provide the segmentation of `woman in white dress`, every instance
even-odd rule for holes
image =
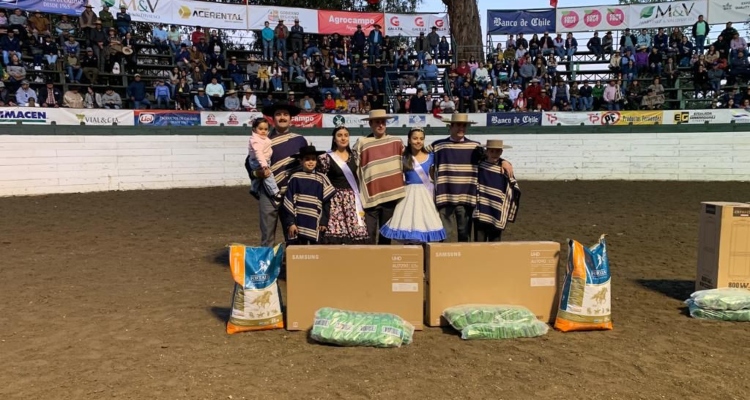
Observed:
[[[407,139],[408,143],[403,155],[404,174],[406,195],[396,206],[392,217],[380,230],[381,235],[391,239],[410,244],[443,241],[447,236],[434,202],[434,186],[431,178],[434,159],[434,154],[426,150],[424,145],[425,134],[422,128],[414,128],[409,131]]]

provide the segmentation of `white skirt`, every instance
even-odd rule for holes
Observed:
[[[432,195],[423,184],[410,184],[405,187],[406,195],[396,206],[392,217],[380,230],[381,235],[390,239],[405,242],[417,242],[422,243],[443,241],[446,237],[446,233],[439,215],[436,209]]]

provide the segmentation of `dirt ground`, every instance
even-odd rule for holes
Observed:
[[[700,321],[687,317],[682,302],[692,292],[695,269],[699,202],[703,200],[750,201],[750,183],[525,182],[518,221],[506,231],[506,240],[555,240],[563,243],[570,237],[592,245],[601,233],[608,233],[613,277],[613,332],[555,333],[537,339],[465,342],[453,332],[430,328],[416,335],[414,344],[400,349],[339,348],[308,343],[305,333],[292,333],[282,330],[231,335],[224,333],[232,286],[223,247],[232,241],[256,245],[259,237],[255,202],[243,188],[118,192],[0,199],[0,398],[42,399],[272,399],[383,398],[447,399],[466,398],[499,399],[746,399],[750,393],[748,339],[750,324]]]

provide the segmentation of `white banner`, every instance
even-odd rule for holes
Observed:
[[[708,21],[708,4],[706,0],[700,0],[696,1],[677,1],[665,3],[653,3],[633,4],[629,5],[628,26],[631,29],[669,27],[693,25],[697,20],[699,15],[704,15]],[[714,19],[714,23],[720,23],[720,21]]]
[[[556,25],[559,31],[572,32],[618,30],[622,30],[627,27],[628,5],[610,5],[608,6],[599,6],[568,8],[558,8],[556,12]]]
[[[449,35],[449,30],[448,15],[444,13],[442,14],[401,14],[385,13],[385,35],[390,36],[396,36],[415,37],[422,33],[426,35],[432,31],[432,27],[436,27],[438,35]]]
[[[198,26],[223,29],[247,29],[247,6],[240,4],[234,4],[210,2],[182,0],[178,2],[172,2],[172,14],[170,23],[181,25]],[[159,2],[165,2],[165,0],[160,0]]]
[[[558,126],[556,125],[567,126],[594,125],[602,125],[601,120],[601,112],[543,112],[542,126]]]
[[[427,126],[439,128],[446,127],[446,123],[430,114],[393,114],[394,118],[387,121],[387,126],[396,128],[405,127],[427,127]],[[349,127],[369,127],[368,121],[361,120],[367,117],[367,114],[323,114],[322,128],[331,128],[343,125]],[[479,113],[468,114],[471,121],[475,122],[474,126],[487,126],[487,114]],[[449,118],[451,114],[443,114],[442,118]]]
[[[711,23],[719,24],[723,24],[726,22],[747,22],[750,18],[750,1],[746,0],[709,0],[708,5],[708,15],[706,19]]]
[[[122,126],[134,126],[134,110],[83,109],[57,108],[39,108],[17,107],[0,108],[0,124],[15,124],[20,121],[23,124],[42,124],[49,125],[53,123],[60,125],[96,125],[104,126],[116,124]]]
[[[209,112],[203,111],[200,114],[201,126],[221,126],[222,124],[225,126],[242,126],[246,124],[248,127],[252,126],[252,122],[257,118],[262,118],[263,114],[260,112],[233,112],[213,111]]]
[[[271,29],[278,25],[279,18],[283,20],[285,25],[290,28],[294,25],[295,18],[300,19],[300,25],[306,33],[318,33],[318,15],[317,10],[295,8],[252,5],[248,7],[248,29],[255,30],[259,30],[264,28],[264,23],[269,20]]]
[[[115,18],[121,4],[126,5],[128,14],[130,14],[132,21],[171,24],[180,24],[180,22],[173,17],[173,9],[176,8],[172,1],[158,0],[120,0],[116,2],[112,0],[88,0],[88,4],[93,5],[93,11],[98,14],[101,10],[103,3],[111,4],[110,11]]]
[[[664,110],[664,124],[704,124],[707,122],[710,124],[733,123],[750,123],[750,109],[708,109],[704,110]]]

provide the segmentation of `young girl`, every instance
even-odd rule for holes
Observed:
[[[248,154],[249,154],[248,163],[252,170],[262,169],[269,170],[271,157],[273,153],[271,140],[268,136],[269,132],[269,122],[264,118],[256,118],[252,124],[252,134],[249,141]],[[262,180],[262,182],[267,192],[277,204],[281,202],[282,198],[273,172],[268,177]],[[254,197],[259,198],[261,180],[255,178],[251,183],[251,188],[250,192]]]
[[[421,243],[443,241],[446,237],[446,233],[434,203],[434,193],[432,181],[430,177],[433,173],[432,168],[435,155],[424,148],[425,134],[421,128],[412,128],[407,135],[408,145],[403,152],[403,163],[406,195],[396,206],[392,217],[380,230],[381,235],[388,238],[406,243]]]
[[[517,181],[509,175],[507,171],[500,166],[500,159],[504,148],[512,148],[504,145],[502,140],[488,140],[486,147],[486,159],[480,162],[478,169],[477,204],[473,212],[474,226],[474,242],[499,242],[507,222],[514,222],[519,205],[520,191]]]
[[[315,171],[317,164],[318,157],[326,152],[316,150],[315,146],[304,146],[292,157],[299,160],[303,170],[292,175],[289,181],[283,203],[279,209],[279,216],[287,233],[288,243],[301,245],[314,244],[319,242],[328,225],[330,206],[330,201],[336,191],[326,176]]]

